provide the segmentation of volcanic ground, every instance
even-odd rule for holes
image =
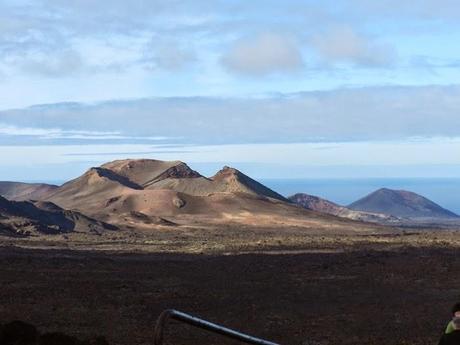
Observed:
[[[66,241],[46,241],[14,238],[4,242],[0,250],[0,324],[16,319],[33,323],[42,331],[59,331],[82,338],[103,334],[113,344],[151,344],[155,320],[163,309],[173,308],[283,344],[432,344],[436,342],[449,318],[449,306],[460,298],[460,258],[459,253],[460,233],[453,231],[431,232],[408,232],[384,235],[315,235],[298,237],[295,244],[282,235],[266,241],[268,232],[249,233],[229,229],[228,235],[215,240],[224,247],[217,248],[211,241],[205,242],[206,234],[194,234],[194,246],[179,247],[165,240],[153,251],[150,245],[135,241],[122,252],[115,242],[108,244],[103,239],[95,240],[92,246],[81,243],[69,247]],[[166,344],[233,344],[203,331],[172,323],[166,332]]]

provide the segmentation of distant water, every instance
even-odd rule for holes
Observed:
[[[59,186],[68,181],[62,180],[24,180],[20,182],[31,183],[43,183],[48,184],[55,185]]]
[[[415,178],[411,179],[405,178],[400,179],[396,178],[388,179],[373,178],[371,179],[260,179],[259,181],[272,189],[285,196],[289,196],[301,192],[321,197],[342,205],[347,205],[380,188],[401,189],[411,191],[420,194],[437,203],[443,207],[460,215],[460,178]]]

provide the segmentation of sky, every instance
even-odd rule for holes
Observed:
[[[189,1],[169,0],[75,0],[0,0],[0,180],[49,181],[76,177],[90,167],[115,159],[132,158],[149,158],[184,161],[209,176],[223,165],[235,166],[257,178],[460,177],[460,18],[460,4],[457,0],[379,1],[360,0],[286,1],[264,0]]]

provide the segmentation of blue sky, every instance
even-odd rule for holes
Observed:
[[[72,2],[61,0],[2,0],[0,8],[0,180],[50,180],[74,177],[89,167],[111,159],[144,157],[183,160],[209,174],[220,165],[231,164],[246,170],[256,177],[456,177],[460,168],[460,2],[451,0],[422,0],[413,2],[349,0],[345,1],[203,1],[81,0]]]

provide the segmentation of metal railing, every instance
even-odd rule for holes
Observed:
[[[154,345],[163,345],[164,330],[168,320],[171,319],[185,323],[189,325],[219,334],[248,344],[263,345],[281,345],[276,343],[254,337],[207,321],[170,308],[161,313],[156,324],[154,334]]]

